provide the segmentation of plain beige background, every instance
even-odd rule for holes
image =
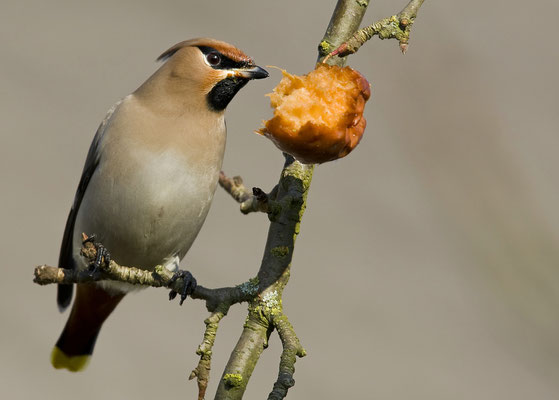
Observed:
[[[349,61],[372,82],[372,98],[366,110],[368,126],[362,143],[348,158],[317,168],[294,258],[292,279],[285,293],[284,305],[309,355],[296,363],[296,383],[288,399],[557,399],[559,395],[559,282],[558,81],[559,55],[556,44],[557,1],[427,1],[421,11],[407,56],[400,55],[396,42],[373,40]],[[103,329],[90,368],[80,375],[53,370],[48,355],[67,317],[55,309],[55,288],[31,284],[33,266],[56,263],[63,228],[91,139],[107,108],[140,85],[158,66],[153,60],[170,45],[190,37],[209,36],[235,43],[262,65],[276,65],[302,75],[312,69],[317,46],[331,15],[335,1],[75,1],[3,0],[0,15],[0,204],[2,272],[0,283],[0,397],[7,399],[108,399],[195,398],[196,384],[185,379],[198,360],[194,353],[201,339],[206,312],[201,301],[168,304],[166,292],[154,289],[128,296]],[[264,215],[243,216],[227,195],[219,190],[205,226],[184,263],[203,284],[211,287],[234,284],[255,275],[268,227]],[[269,141],[252,133],[271,114],[265,94],[279,81],[280,74],[272,69],[270,79],[250,83],[228,107],[228,146],[224,168],[230,174],[242,174],[248,184],[269,189],[276,182],[283,158]],[[222,324],[214,351],[214,369],[208,399],[238,336],[246,313],[245,306],[235,306]],[[251,379],[246,399],[264,399],[276,378],[280,344],[275,335]],[[400,10],[406,1],[373,1],[365,19],[368,23]]]

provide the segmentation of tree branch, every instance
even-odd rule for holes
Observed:
[[[202,343],[196,352],[200,356],[200,360],[196,368],[192,372],[188,379],[192,380],[196,376],[199,390],[198,400],[204,400],[210,375],[211,365],[212,350],[215,340],[220,320],[227,314],[229,307],[225,305],[222,310],[213,312],[204,322],[206,326]]]
[[[275,200],[281,210],[271,221],[263,257],[257,277],[259,287],[258,291],[259,295],[249,303],[249,314],[243,330],[235,348],[232,352],[219,384],[215,399],[241,399],[245,390],[251,375],[273,329],[272,314],[281,311],[281,296],[284,288],[289,278],[289,269],[300,222],[306,206],[306,199],[312,176],[313,166],[305,165],[295,161],[290,155],[285,155],[286,161],[277,188]]]
[[[220,171],[219,182],[220,186],[236,200],[240,205],[240,209],[243,214],[248,214],[252,212],[262,212],[270,214],[276,214],[280,212],[277,204],[274,200],[277,192],[277,186],[272,190],[270,194],[267,194],[259,188],[255,187],[252,189],[252,193],[244,186],[242,178],[239,176],[235,176],[232,178],[227,177],[223,171]]]
[[[405,54],[407,50],[412,26],[419,10],[425,0],[411,0],[405,8],[398,14],[380,20],[371,25],[359,30],[348,40],[340,45],[332,51],[324,58],[324,62],[329,61],[333,56],[345,57],[356,52],[366,41],[370,40],[373,36],[378,35],[380,39],[389,39],[393,38],[398,39],[401,51]]]
[[[133,267],[122,266],[111,260],[109,264],[101,263],[99,270],[94,273],[88,270],[65,269],[44,265],[36,267],[34,271],[34,282],[40,285],[55,284],[88,283],[104,280],[110,280],[124,282],[136,285],[167,288],[180,292],[183,286],[183,281],[181,277],[171,284],[173,273],[162,266],[156,266],[153,271],[144,270]],[[197,299],[205,300],[207,309],[212,313],[219,308],[251,300],[257,294],[258,286],[255,280],[250,280],[237,286],[211,289],[198,285],[190,297]],[[97,250],[94,244],[86,241],[82,248],[81,253],[91,263],[96,259]]]
[[[272,392],[268,395],[268,400],[280,400],[286,397],[288,389],[296,384],[293,378],[295,368],[296,356],[300,357],[304,357],[306,353],[305,349],[301,346],[300,342],[293,328],[286,315],[281,312],[272,314],[272,322],[280,337],[283,346],[283,350],[280,359],[280,366],[277,380],[274,385]]]
[[[318,61],[319,62],[346,41],[358,30],[370,1],[368,0],[338,0],[333,14],[323,38],[318,47],[319,54]],[[346,57],[341,56],[332,60],[328,60],[328,64],[333,65],[344,66],[347,61]]]
[[[300,356],[305,354],[293,329],[283,314],[282,303],[283,290],[288,281],[295,240],[299,232],[300,223],[306,207],[306,200],[312,177],[314,167],[302,164],[285,154],[286,160],[277,188],[275,200],[279,207],[279,212],[271,221],[262,263],[258,274],[259,286],[259,296],[249,303],[249,314],[242,333],[223,373],[216,395],[215,400],[234,400],[241,399],[253,371],[273,328],[278,329],[284,348],[280,362],[278,378],[268,399],[283,399],[294,382],[293,375],[296,358],[293,354]],[[339,0],[325,35],[319,46],[319,60],[328,54],[330,48],[349,39],[358,28],[368,5],[368,0]],[[332,64],[344,65],[346,60],[338,58],[328,61]]]
[[[200,358],[189,379],[197,378],[200,400],[204,399],[209,379],[212,350],[220,320],[226,315],[231,305],[245,301],[249,303],[248,316],[237,344],[231,355],[220,380],[215,399],[241,399],[261,353],[266,348],[270,334],[276,329],[282,342],[283,350],[280,359],[278,377],[269,396],[268,400],[279,400],[285,398],[288,390],[295,382],[293,378],[296,358],[305,356],[305,352],[292,326],[283,311],[282,298],[283,291],[289,279],[294,246],[306,205],[306,200],[313,174],[314,166],[302,164],[285,153],[285,163],[278,183],[268,195],[258,188],[253,188],[252,193],[245,187],[240,177],[229,178],[222,172],[219,179],[220,185],[238,202],[243,213],[266,212],[271,222],[263,257],[257,277],[234,287],[211,289],[198,285],[192,294],[192,298],[205,300],[207,309],[212,313],[205,321],[206,327],[202,342],[197,351]],[[404,52],[408,42],[410,29],[424,0],[413,0],[397,15],[380,21],[356,33],[368,6],[369,0],[339,0],[323,39],[320,43],[318,60],[333,65],[345,66],[346,56],[356,51],[363,43],[374,35],[384,38],[397,38]],[[113,280],[154,287],[167,287],[179,292],[183,285],[182,279],[171,282],[173,273],[159,265],[152,271],[123,266],[111,261],[102,263],[98,271],[70,270],[43,265],[36,268],[34,281],[42,285],[52,283],[85,283],[103,280]],[[82,248],[82,253],[91,262],[97,258],[97,247],[88,241]]]

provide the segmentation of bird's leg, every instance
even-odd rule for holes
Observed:
[[[180,277],[183,281],[182,287],[180,293],[181,295],[179,304],[182,305],[187,296],[193,293],[197,285],[197,281],[196,280],[189,271],[181,270],[177,270],[169,282],[168,286],[171,288]],[[172,289],[169,294],[169,301],[173,300],[177,296],[178,292]]]
[[[110,254],[106,247],[105,247],[100,243],[95,241],[95,234],[89,235],[82,234],[82,245],[89,243],[93,244],[96,250],[96,256],[94,261],[89,267],[92,275],[96,275],[101,267],[102,263],[107,266],[110,264],[111,258]]]

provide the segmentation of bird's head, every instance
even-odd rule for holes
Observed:
[[[266,70],[254,64],[253,60],[237,48],[227,43],[213,39],[205,38],[198,38],[180,42],[167,50],[156,60],[166,62],[161,69],[164,73],[168,81],[168,88],[172,86],[172,91],[179,92],[188,96],[203,96],[210,109],[217,112],[223,111],[235,95],[249,80],[266,78],[269,74]]]

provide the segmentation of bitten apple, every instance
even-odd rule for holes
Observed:
[[[279,149],[292,155],[301,162],[308,164],[322,163],[344,157],[356,147],[362,136],[367,123],[363,116],[364,106],[370,95],[370,86],[367,80],[357,71],[349,67],[342,67],[320,64],[316,69],[304,76],[292,75],[282,69],[283,78],[269,96],[275,115],[269,120],[264,122],[264,126],[258,132],[272,140]]]

